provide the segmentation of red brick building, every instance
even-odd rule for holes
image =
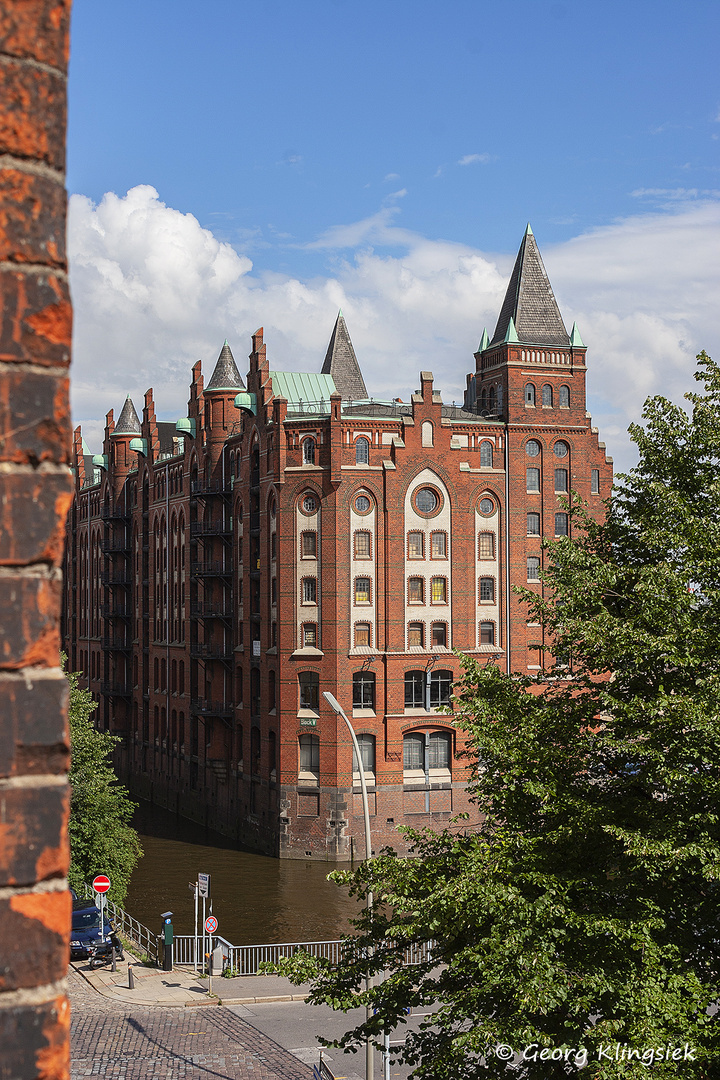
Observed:
[[[531,230],[527,227],[492,340],[484,331],[462,407],[444,405],[428,371],[409,403],[369,399],[343,316],[339,313],[321,373],[272,372],[261,330],[254,335],[246,384],[225,342],[208,385],[194,366],[187,415],[175,424],[157,422],[152,391],[147,392],[141,419],[128,397],[117,423],[109,412],[102,453],[92,457],[75,431],[75,501],[68,521],[65,635],[73,669],[81,669],[100,704],[100,723],[124,736],[121,767],[136,793],[281,857],[345,859],[363,851],[359,781],[348,733],[321,696],[329,689],[353,718],[368,779],[375,844],[398,843],[397,825],[439,823],[467,807],[458,733],[442,711],[459,670],[453,648],[525,673],[541,664],[541,627],[530,625],[511,585],[537,581],[542,559],[541,538],[567,535],[569,521],[560,499],[574,488],[599,514],[611,488],[612,466],[585,409],[586,350],[576,328],[567,334]]]

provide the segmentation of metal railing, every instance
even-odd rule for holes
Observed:
[[[256,975],[260,973],[260,965],[267,963],[277,963],[280,959],[293,956],[298,952],[306,952],[311,956],[329,960],[332,964],[340,964],[347,955],[348,948],[352,948],[352,941],[339,940],[235,946],[220,936],[205,937],[205,950],[212,951],[220,946],[223,954],[223,967],[232,969],[239,975]],[[197,964],[202,967],[202,936],[186,935],[174,935],[174,961],[178,964]],[[409,947],[405,952],[404,961],[408,966],[424,963],[432,959],[432,953],[435,943],[431,941]]]
[[[192,522],[190,526],[190,534],[191,538],[207,536],[210,537],[227,535],[232,533],[232,522],[211,521],[209,522]]]
[[[161,960],[161,954],[160,937],[131,916],[106,897],[106,912],[113,925],[114,930],[138,946],[144,955],[155,964],[159,964]],[[97,902],[97,896],[88,885],[83,885],[83,897]]]

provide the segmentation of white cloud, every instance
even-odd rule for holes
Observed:
[[[391,171],[390,173],[386,174],[383,182],[391,182],[396,181],[400,179],[400,175]]]
[[[472,154],[466,155],[456,162],[461,166],[465,166],[478,163],[487,163],[492,160],[492,156],[487,153],[476,153]]]
[[[343,309],[370,392],[380,397],[407,396],[417,385],[419,369],[433,369],[445,401],[460,400],[484,324],[493,332],[513,256],[496,258],[465,245],[427,239],[395,224],[399,207],[386,207],[363,221],[332,227],[307,247],[328,257],[333,271],[305,281],[284,274],[254,272],[250,260],[200,226],[195,218],[164,205],[153,187],[139,186],[122,198],[108,193],[97,207],[81,196],[71,197],[69,239],[75,319],[73,398],[75,416],[96,451],[107,409],[118,411],[128,391],[140,410],[144,390],[153,385],[158,416],[172,418],[185,414],[191,364],[201,357],[208,377],[226,335],[243,374],[252,331],[263,324],[271,369],[319,370],[338,308]],[[720,203],[696,202],[665,212],[633,217],[555,246],[540,245],[567,324],[576,320],[589,350],[589,397],[594,418],[617,463],[628,464],[626,428],[648,394],[663,393],[678,401],[690,386],[695,354],[703,347],[719,356],[720,320],[716,300],[720,286]]]

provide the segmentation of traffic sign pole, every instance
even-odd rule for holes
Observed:
[[[101,936],[101,943],[105,944],[105,932],[104,934],[105,918],[106,894],[111,886],[111,882],[108,876],[104,874],[97,874],[92,882],[92,887],[96,894],[100,896],[100,900]]]
[[[204,930],[209,934],[210,948],[208,971],[208,994],[212,995],[212,941],[213,935],[217,933],[218,921],[212,914],[204,921]]]

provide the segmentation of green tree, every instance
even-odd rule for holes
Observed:
[[[112,883],[109,898],[120,906],[124,903],[132,871],[143,854],[137,833],[129,823],[136,805],[129,798],[127,789],[120,785],[110,762],[110,756],[119,738],[95,728],[92,718],[96,705],[90,693],[79,686],[79,673],[66,672],[69,685],[69,719],[71,750],[71,765],[69,777],[71,788],[71,805],[69,825],[71,860],[69,875],[69,884],[78,890],[98,873],[107,873]]]
[[[311,1000],[345,1010],[367,1001],[362,981],[368,961],[379,983],[369,992],[374,1016],[344,1036],[343,1046],[403,1025],[406,1006],[435,1011],[406,1042],[405,1055],[420,1077],[453,1080],[485,1076],[562,1077],[575,1075],[587,1055],[590,1078],[647,1076],[649,1054],[655,1056],[654,1075],[710,1077],[720,1052],[720,1024],[707,1011],[720,996],[720,669],[720,370],[703,352],[698,358],[699,393],[687,394],[688,412],[659,397],[647,401],[642,425],[630,429],[639,450],[639,465],[619,480],[604,523],[594,523],[577,497],[570,500],[571,537],[547,544],[542,594],[517,590],[545,634],[545,671],[534,680],[463,658],[464,678],[456,689],[455,716],[470,738],[473,767],[471,790],[485,819],[474,832],[460,823],[439,833],[405,830],[417,857],[403,860],[390,853],[334,878],[362,898],[372,888],[375,909],[357,921],[358,937],[341,968],[301,957],[282,965],[289,974],[313,980]],[[432,960],[413,967],[403,965],[404,949],[432,939],[438,942]],[[530,1053],[515,1071],[509,1071],[501,1046]],[[542,1048],[566,1054],[564,1060],[539,1058]],[[667,1047],[679,1048],[680,1060],[666,1061]],[[643,1064],[627,1053],[647,1053]]]

